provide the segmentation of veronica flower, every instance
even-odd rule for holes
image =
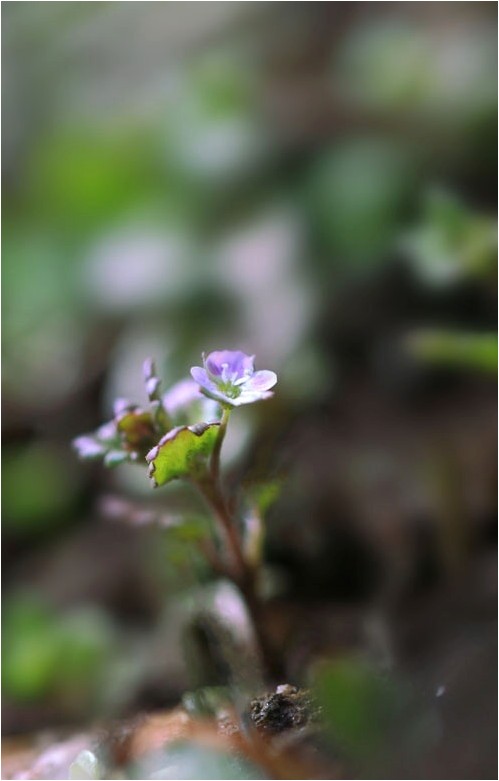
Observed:
[[[203,367],[192,367],[191,372],[192,377],[199,385],[203,393],[207,396],[226,406],[238,406],[272,397],[273,393],[269,390],[277,383],[277,377],[274,372],[266,370],[254,371],[254,356],[249,356],[240,351],[221,350],[212,352],[206,356],[203,353]]]

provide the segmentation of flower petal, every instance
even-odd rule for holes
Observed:
[[[201,389],[203,394],[207,397],[215,401],[224,406],[235,406],[237,400],[229,397],[222,392],[218,390],[214,383],[211,388],[203,387]]]
[[[272,398],[275,394],[271,391],[265,391],[261,392],[253,391],[249,391],[247,392],[243,391],[240,396],[232,400],[233,406],[238,406]]]
[[[216,383],[210,379],[206,371],[200,367],[191,367],[191,374],[193,378],[198,384],[203,394],[214,400],[223,404],[233,406],[233,400],[220,391]]]
[[[249,356],[241,351],[235,351],[224,350],[220,351],[214,351],[209,354],[204,361],[207,372],[215,379],[222,378],[225,369],[225,375],[224,380],[236,380],[246,375],[252,373],[253,367],[254,356]]]
[[[192,377],[198,385],[205,386],[214,384],[209,378],[207,373],[205,369],[201,367],[196,366],[191,368],[190,372]]]
[[[277,382],[277,376],[274,371],[262,370],[253,374],[244,384],[243,392],[250,391],[254,391],[259,392],[266,391],[273,387]]]

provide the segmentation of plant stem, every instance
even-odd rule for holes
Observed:
[[[247,564],[245,560],[239,535],[228,510],[223,496],[221,492],[219,484],[211,480],[198,481],[196,484],[205,499],[212,509],[227,542],[233,563],[233,570],[232,579],[239,583],[243,582],[246,578]]]
[[[243,584],[238,586],[244,598],[252,623],[262,662],[267,678],[271,680],[278,680],[282,674],[282,668],[273,646],[269,639],[265,626],[263,611],[263,605],[255,589],[255,582],[254,573],[252,570],[250,579]]]
[[[273,648],[270,643],[264,627],[264,619],[262,613],[262,605],[256,590],[256,570],[245,557],[241,540],[222,493],[219,484],[210,479],[195,483],[205,499],[212,509],[227,542],[231,555],[233,566],[226,568],[225,574],[239,589],[245,601],[251,619],[262,661],[268,677],[278,679],[280,672],[280,667]]]
[[[212,453],[210,467],[212,477],[214,482],[218,484],[220,480],[220,455],[228,424],[230,417],[231,410],[227,407],[224,407],[217,437]]]
[[[279,675],[279,665],[266,633],[262,613],[262,604],[256,591],[256,569],[245,556],[242,540],[223,492],[220,476],[220,455],[230,416],[231,408],[224,408],[217,437],[211,458],[210,469],[203,479],[197,480],[195,484],[211,508],[226,541],[231,560],[230,566],[220,569],[220,560],[213,559],[213,563],[218,563],[217,571],[226,575],[239,589],[245,601],[251,619],[262,660],[268,676],[273,678]]]

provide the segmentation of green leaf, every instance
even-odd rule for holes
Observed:
[[[409,338],[409,348],[416,357],[443,366],[476,370],[497,375],[498,363],[498,346],[497,335],[493,333],[473,333],[432,330],[427,330],[414,333]]]
[[[147,455],[146,459],[149,464],[149,475],[155,487],[163,485],[174,479],[189,475],[195,476],[201,474],[205,467],[206,461],[213,449],[218,433],[219,423],[206,424],[202,423],[192,426],[183,426],[172,429]]]

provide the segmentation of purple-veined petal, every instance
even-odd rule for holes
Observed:
[[[253,367],[254,356],[249,356],[241,351],[235,351],[223,350],[221,351],[213,351],[206,357],[204,362],[207,372],[215,379],[221,378],[225,381],[234,381],[252,373]]]
[[[223,404],[233,405],[233,401],[220,390],[215,382],[210,379],[206,371],[200,367],[191,367],[191,374],[193,378],[199,385],[202,393],[210,398]]]
[[[277,376],[273,371],[265,370],[261,370],[253,374],[244,384],[243,392],[250,391],[261,392],[266,391],[273,387],[277,382]]]

